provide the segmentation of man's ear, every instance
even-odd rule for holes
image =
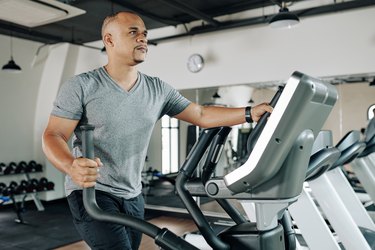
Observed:
[[[110,33],[106,33],[103,38],[103,43],[104,43],[106,47],[112,47],[114,46],[112,36]]]

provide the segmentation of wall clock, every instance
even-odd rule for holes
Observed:
[[[187,64],[188,70],[191,72],[196,73],[202,70],[204,66],[204,61],[203,57],[199,54],[192,54],[188,59]]]

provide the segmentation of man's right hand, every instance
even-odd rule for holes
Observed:
[[[75,183],[81,187],[85,188],[94,186],[99,175],[99,169],[102,165],[102,164],[99,158],[95,158],[95,160],[93,160],[86,158],[77,158],[73,161],[72,165],[69,170],[68,174],[72,179]]]

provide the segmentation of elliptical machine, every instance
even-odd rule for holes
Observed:
[[[256,126],[250,136],[248,142],[249,153],[247,161],[237,169],[222,178],[216,178],[208,179],[212,172],[208,166],[214,166],[217,161],[222,145],[218,143],[212,144],[202,174],[203,187],[199,187],[199,181],[194,180],[193,173],[205,149],[197,149],[194,155],[189,155],[176,180],[176,188],[179,195],[209,245],[214,249],[293,249],[295,244],[292,226],[285,209],[292,203],[296,201],[301,192],[314,140],[334,104],[338,94],[332,87],[300,73],[295,73],[283,89],[279,89],[270,104],[275,106],[272,115],[264,115]],[[209,226],[202,213],[191,197],[205,193],[216,200],[237,224],[216,236]],[[256,223],[252,223],[242,219],[235,210],[222,203],[227,199],[237,199],[242,205],[249,218],[254,217],[252,205],[255,204]],[[221,128],[213,140],[219,141],[220,135],[225,133],[225,128]],[[279,223],[283,217],[286,223]],[[317,97],[324,94],[326,98]],[[281,224],[289,225],[284,228]]]
[[[235,170],[221,178],[211,178],[212,169],[206,170],[202,175],[203,181],[196,182],[192,180],[194,171],[207,148],[211,145],[208,165],[215,166],[222,147],[221,140],[227,136],[228,128],[216,128],[204,130],[181,168],[176,181],[176,188],[178,193],[204,237],[213,249],[285,249],[284,234],[284,229],[278,222],[289,205],[297,200],[301,192],[312,147],[314,140],[330,112],[337,99],[337,91],[333,86],[298,72],[294,72],[290,78],[279,96],[271,116],[265,115],[256,127],[260,127],[259,132],[252,135],[254,146],[245,163]],[[95,200],[95,188],[84,188],[84,202],[87,212],[95,219],[120,224],[137,229],[155,239],[155,243],[165,249],[198,249],[166,229],[161,229],[147,222],[125,215],[113,215],[102,211],[98,206]],[[219,202],[237,224],[218,235],[215,234],[191,196],[196,193],[205,193]],[[250,223],[224,202],[227,199],[238,199],[247,211],[246,207],[250,202],[255,204],[256,215],[257,219],[256,223]],[[81,127],[83,131],[82,135],[84,157],[94,158],[93,126],[87,125]]]

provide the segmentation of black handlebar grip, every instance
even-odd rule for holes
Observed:
[[[80,128],[82,132],[82,151],[83,157],[90,159],[94,159],[94,151],[93,134],[95,127],[91,125],[81,125]]]
[[[82,153],[83,157],[90,159],[94,159],[94,141],[93,136],[95,127],[91,125],[82,125],[80,127],[82,134]],[[98,206],[96,202],[95,187],[88,187],[83,189],[83,200],[84,206],[88,213],[94,218],[100,220],[100,218],[103,212]]]
[[[253,149],[258,139],[266,124],[267,120],[271,113],[267,112],[266,113],[262,115],[257,124],[251,133],[248,139],[247,144],[248,156],[249,156]],[[282,92],[284,88],[284,86],[279,86],[278,90],[275,94],[270,103],[270,106],[275,107],[276,104],[281,95]]]
[[[215,136],[213,139],[204,164],[202,169],[201,178],[203,185],[205,185],[207,181],[208,181],[216,167],[217,163],[218,162],[225,144],[227,137],[231,130],[231,127],[221,127],[219,132]]]

